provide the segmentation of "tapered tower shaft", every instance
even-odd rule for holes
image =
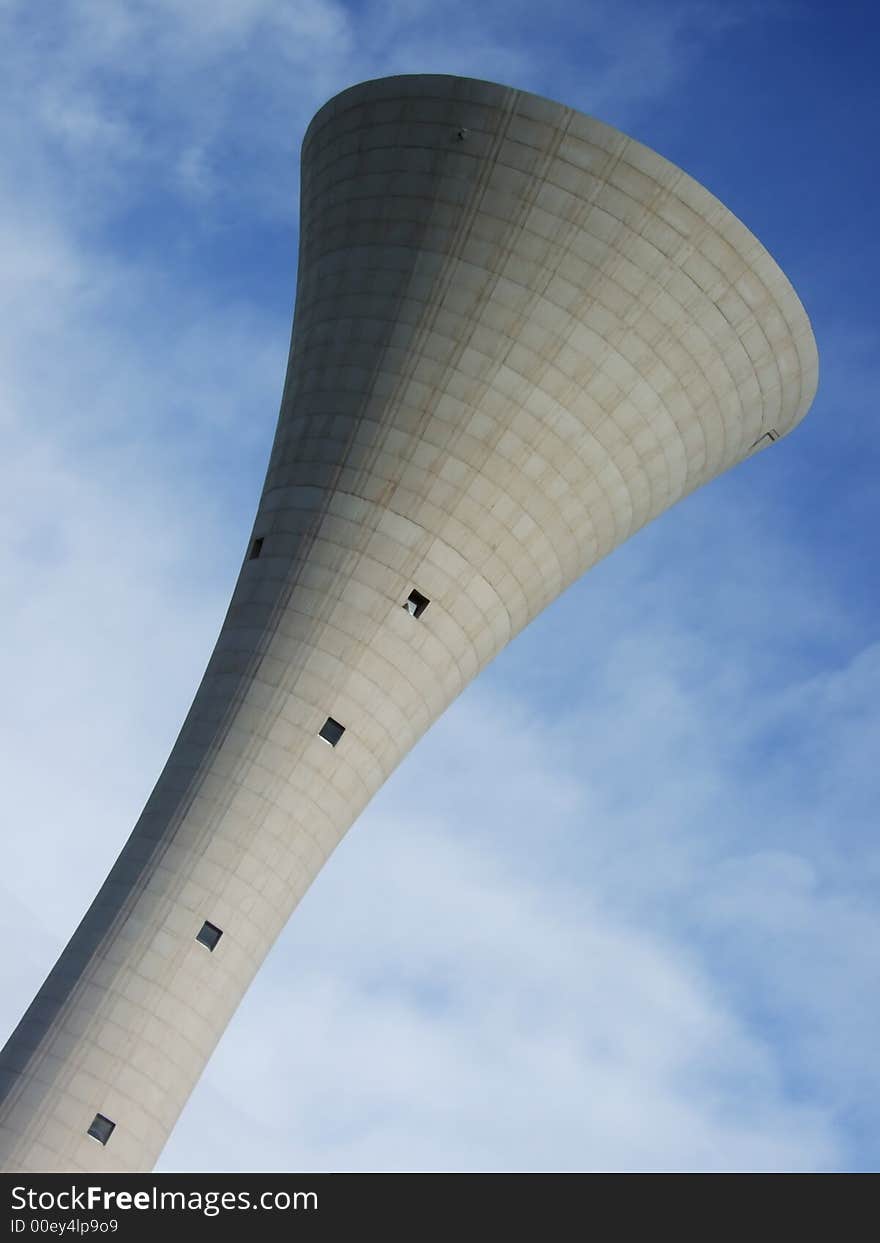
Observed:
[[[0,1165],[9,1170],[128,1171],[150,1169],[240,999],[302,894],[359,813],[419,737],[491,658],[574,579],[669,505],[791,429],[809,407],[817,381],[816,350],[807,317],[783,273],[747,229],[714,197],[666,160],[606,125],[554,103],[490,83],[416,75],[364,83],[334,98],[315,116],[303,144],[299,273],[293,338],[276,437],[251,538],[219,639],[178,740],[139,821],[89,911],[0,1056]]]

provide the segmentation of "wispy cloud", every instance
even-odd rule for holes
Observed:
[[[289,217],[296,175],[294,152],[306,121],[323,100],[352,82],[391,73],[448,72],[506,81],[546,93],[556,91],[577,107],[621,114],[664,92],[698,59],[702,48],[744,18],[718,5],[631,3],[622,6],[603,0],[576,6],[554,0],[540,6],[491,0],[476,13],[464,0],[452,0],[441,9],[413,0],[343,4],[333,0],[225,0],[213,3],[137,0],[122,6],[99,0],[58,0],[51,21],[24,0],[10,2],[7,18],[13,33],[0,57],[7,97],[4,143],[25,173],[62,197],[67,208],[100,219],[124,212],[134,199],[166,194],[199,200],[232,193],[247,201],[249,214]]]
[[[678,836],[675,874],[655,866],[682,801],[672,790],[659,790],[653,842],[633,836],[604,806],[608,781],[600,765],[573,764],[518,706],[476,689],[450,713],[357,828],[301,908],[210,1066],[202,1092],[202,1108],[221,1121],[205,1145],[202,1113],[189,1111],[167,1151],[163,1168],[183,1168],[198,1150],[205,1167],[238,1168],[253,1159],[266,1168],[420,1169],[825,1168],[841,1161],[834,1111],[791,1088],[771,1038],[739,1011],[712,960],[674,924],[648,914],[669,902],[701,912],[709,861],[692,836],[698,816]],[[642,892],[640,902],[615,900],[625,870]],[[234,1139],[240,1124],[252,1128],[249,1154]],[[247,1098],[253,1112],[239,1119],[240,1101]],[[733,899],[741,914],[751,890]]]

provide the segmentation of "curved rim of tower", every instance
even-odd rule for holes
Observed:
[[[446,84],[445,98],[450,94],[448,87],[453,83],[463,103],[480,104],[498,103],[499,94],[512,98],[531,120],[570,125],[573,119],[589,132],[590,140],[613,154],[634,156],[637,167],[683,201],[689,209],[699,215],[711,229],[735,249],[748,270],[758,276],[784,320],[797,352],[799,367],[789,378],[798,382],[799,395],[788,418],[776,431],[779,436],[787,435],[807,414],[818,390],[819,372],[818,350],[809,315],[788,277],[768,249],[729,207],[692,175],[652,148],[611,125],[573,107],[522,89],[489,80],[449,74],[416,73],[385,76],[361,81],[335,94],[316,111],[303,136],[303,153],[312,135],[325,121],[365,95],[377,103],[385,94],[421,96],[431,84]],[[762,319],[762,307],[749,305],[756,319]]]

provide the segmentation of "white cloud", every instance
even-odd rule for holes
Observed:
[[[575,838],[587,834],[613,849],[615,822],[587,822],[573,795],[585,781],[547,756],[534,722],[511,724],[510,707],[477,690],[458,705],[358,825],[293,921],[208,1069],[205,1082],[169,1146],[161,1168],[246,1168],[248,1160],[270,1169],[749,1169],[822,1168],[841,1156],[831,1111],[787,1096],[784,1073],[771,1042],[749,1029],[692,947],[634,917],[618,918],[604,899],[602,877],[579,864]],[[248,1100],[249,1144],[238,1140],[240,1101]],[[493,741],[471,753],[482,728]],[[640,873],[646,860],[629,857],[630,869]],[[448,764],[458,775],[452,789],[444,773]],[[562,798],[548,799],[561,777]]]
[[[510,666],[529,667],[542,654],[553,677],[567,678],[567,699],[524,698],[508,668],[466,694],[376,800],[298,912],[215,1057],[164,1158],[163,1168],[243,1168],[236,1109],[243,1084],[259,1162],[272,1168],[841,1169],[859,1158],[847,1144],[847,1124],[870,1125],[877,1086],[872,1034],[878,1021],[876,945],[880,922],[876,897],[861,885],[868,823],[841,815],[857,791],[874,806],[876,789],[870,733],[854,759],[852,743],[880,689],[875,652],[867,648],[847,666],[765,687],[757,659],[766,634],[747,631],[733,650],[723,641],[727,591],[695,609],[673,582],[700,573],[687,559],[659,565],[652,549],[621,551],[595,584],[586,579],[510,650]],[[779,607],[806,588],[812,567],[799,560],[770,587],[759,575],[756,592]],[[620,580],[647,575],[677,622],[642,609],[638,589],[627,598]],[[767,762],[768,722],[786,721],[785,767]],[[572,650],[584,643],[597,670],[592,681],[570,678]],[[736,565],[736,544],[704,530],[720,563]],[[601,631],[611,607],[607,595],[636,616]],[[783,564],[786,545],[769,536],[764,545],[771,564]],[[819,783],[803,780],[807,758]]]
[[[489,78],[564,97],[574,106],[597,111],[619,123],[669,87],[730,24],[745,20],[722,7],[689,2],[657,7],[648,2],[569,4],[484,3],[477,12],[464,0],[451,0],[441,8],[407,0],[346,5],[335,0],[137,0],[122,6],[106,0],[58,0],[49,24],[23,0],[10,5],[12,33],[0,61],[10,106],[0,127],[8,157],[85,221],[117,216],[136,198],[153,194],[196,195],[204,211],[210,198],[232,194],[245,201],[251,218],[289,219],[294,196],[298,139],[313,111],[330,95],[357,81],[392,73],[443,72]]]

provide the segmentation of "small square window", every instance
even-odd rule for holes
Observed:
[[[97,1113],[93,1121],[88,1129],[88,1135],[99,1141],[102,1145],[106,1145],[115,1128],[116,1123],[99,1113]]]
[[[258,537],[253,540],[249,556],[249,559],[256,559],[260,557],[264,541],[264,537]]]
[[[201,929],[197,935],[196,940],[213,952],[223,934],[221,929],[206,920]]]
[[[420,618],[431,601],[415,589],[412,590],[403,607],[415,618]]]
[[[345,731],[345,727],[329,716],[319,732],[319,736],[331,745],[332,747],[336,746]]]

